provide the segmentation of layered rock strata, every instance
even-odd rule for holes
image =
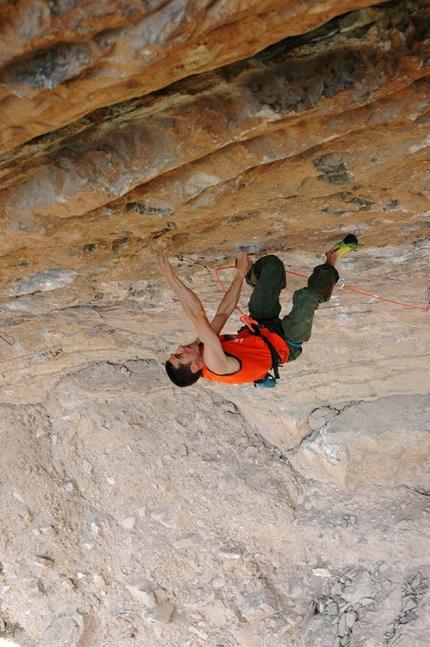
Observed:
[[[117,647],[123,645],[210,647],[359,647],[366,645],[427,647],[429,632],[429,472],[428,378],[429,54],[429,7],[425,0],[372,3],[360,0],[212,2],[157,1],[83,2],[18,1],[0,6],[0,239],[0,425],[1,451],[0,633],[23,647]],[[361,239],[358,251],[339,260],[338,267],[346,288],[317,310],[312,337],[299,360],[285,365],[278,388],[268,391],[201,383],[191,390],[176,390],[167,380],[161,364],[172,349],[196,336],[178,302],[152,267],[155,257],[169,254],[181,278],[199,294],[210,316],[223,295],[213,270],[232,265],[240,244],[280,255],[288,271],[288,287],[282,296],[283,314],[288,312],[292,295],[332,243],[351,230]],[[231,333],[241,326],[236,312],[226,328]],[[240,304],[245,309],[250,290],[245,285]]]

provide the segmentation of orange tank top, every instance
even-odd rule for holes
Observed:
[[[212,381],[230,384],[240,384],[252,382],[260,379],[265,376],[272,367],[272,359],[270,350],[264,340],[259,335],[251,334],[247,328],[234,335],[220,335],[221,344],[225,353],[238,359],[240,363],[240,367],[238,371],[232,374],[226,375],[218,375],[209,370],[204,364],[202,377]],[[276,350],[280,357],[282,364],[288,362],[289,348],[286,342],[277,334],[268,330],[267,328],[262,328],[260,332],[269,340]]]

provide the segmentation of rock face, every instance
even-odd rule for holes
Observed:
[[[0,550],[0,633],[23,647],[214,646],[235,647],[429,647],[429,433],[428,230],[430,178],[429,97],[430,12],[427,0],[403,0],[381,3],[363,0],[208,2],[122,0],[118,2],[18,1],[0,6],[0,279],[0,478],[2,484]],[[317,311],[312,336],[299,359],[286,365],[276,390],[198,383],[193,389],[177,390],[167,380],[161,364],[174,347],[196,337],[177,302],[153,268],[154,258],[169,254],[178,272],[213,315],[222,296],[214,270],[222,266],[221,280],[228,285],[236,251],[244,244],[281,257],[289,274],[282,314],[289,312],[291,296],[330,246],[350,231],[360,238],[358,252],[339,259],[338,268],[346,286]],[[239,314],[232,315],[226,332],[240,328]],[[245,310],[251,289],[244,287],[240,306]]]
[[[393,396],[350,406],[333,418],[312,438],[303,443],[298,451],[289,455],[293,466],[305,475],[320,480],[336,481],[341,487],[353,488],[365,483],[373,483],[395,485],[402,484],[426,492],[430,491],[430,471],[428,467],[428,457],[430,453],[430,441],[428,420],[430,416],[430,402],[427,396],[405,397]],[[363,425],[362,420],[372,420],[371,425]],[[324,464],[320,472],[318,467],[320,461]],[[390,411],[391,417],[386,414]]]
[[[308,235],[314,235],[312,246],[320,250],[335,230],[353,228],[368,242],[390,235],[390,240],[420,240],[428,203],[428,7],[412,1],[361,8],[334,2],[308,4],[305,13],[299,4],[254,3],[239,12],[234,4],[195,12],[189,5],[167,2],[141,15],[133,3],[103,16],[90,2],[83,16],[65,2],[56,12],[43,4],[6,7],[5,27],[27,24],[27,43],[20,49],[6,33],[5,64],[2,75],[4,152],[0,165],[0,204],[4,215],[5,241],[2,265],[6,282],[26,274],[25,263],[40,271],[54,265],[94,273],[115,267],[115,275],[126,276],[126,268],[147,273],[154,256],[160,253],[231,253],[231,245],[245,226],[270,249],[309,247]],[[100,50],[97,60],[88,54],[98,41]],[[144,54],[149,41],[156,60]],[[76,37],[70,41],[70,24]]]
[[[2,25],[1,80],[5,87],[5,113],[10,131],[2,132],[8,150],[38,135],[55,130],[101,107],[154,92],[188,76],[201,73],[251,56],[284,38],[309,32],[342,13],[370,5],[366,0],[345,1],[331,0],[323,5],[313,0],[304,7],[274,0],[251,1],[242,6],[232,2],[224,2],[219,6],[211,6],[211,2],[193,3],[160,0],[150,3],[127,0],[102,4],[89,0],[82,8],[63,0],[55,4],[42,0],[29,4],[23,1],[2,8]],[[346,19],[346,31],[351,27]]]

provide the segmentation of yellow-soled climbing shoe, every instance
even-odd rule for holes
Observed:
[[[339,256],[343,255],[351,251],[355,251],[358,245],[358,241],[357,237],[353,234],[348,234],[345,238],[334,245],[330,250],[334,252]]]

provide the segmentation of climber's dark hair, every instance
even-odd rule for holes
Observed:
[[[168,359],[165,363],[165,367],[167,375],[174,384],[179,387],[184,387],[189,386],[195,383],[201,377],[202,373],[201,369],[194,373],[191,370],[191,362],[184,364],[180,364],[176,368]]]

